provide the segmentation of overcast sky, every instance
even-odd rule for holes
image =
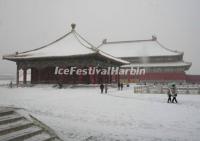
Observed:
[[[174,50],[184,51],[184,60],[193,63],[191,69],[187,73],[194,74],[200,74],[200,65],[199,61],[200,57],[200,0],[0,0],[0,55],[12,53],[18,51],[24,51],[40,47],[58,38],[71,30],[70,23],[76,23],[77,25],[76,30],[89,41],[95,45],[99,45],[102,39],[106,38],[111,41],[120,40],[149,39],[148,38],[155,34],[160,42],[167,47]],[[16,63],[0,59],[0,74],[15,74]]]

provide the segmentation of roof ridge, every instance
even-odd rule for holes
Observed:
[[[117,41],[112,41],[108,42],[107,39],[104,39],[100,45],[96,47],[99,48],[103,45],[106,44],[115,44],[128,43],[136,43],[145,42],[156,41],[157,39],[158,38],[154,36],[153,35],[151,39],[137,40],[131,40]]]
[[[183,54],[183,52],[175,50],[170,49],[161,44],[160,42],[156,40],[156,41],[159,45],[159,46],[168,51],[170,51],[176,53]]]
[[[125,43],[133,43],[142,42],[155,41],[151,39],[147,39],[145,40],[132,40],[118,41],[114,41],[106,42],[108,41],[104,42],[102,43],[104,44],[112,44]]]
[[[74,29],[69,32],[65,34],[59,38],[54,41],[47,44],[38,48],[22,52],[16,54],[21,54],[30,52],[39,50],[47,47],[63,39],[70,34],[73,34],[75,38],[76,38],[79,43],[85,47],[94,51],[96,51],[96,50],[92,44],[90,43],[85,39],[78,33],[74,30],[76,29]],[[89,47],[85,45],[83,45],[85,44],[81,42],[79,38],[78,40],[78,37],[82,39],[84,41],[92,47]]]
[[[18,53],[18,54],[27,53],[32,51],[36,51],[47,47],[61,40],[73,32],[74,31],[71,31],[67,33],[62,36],[56,40],[45,45],[38,48],[26,51]]]
[[[183,52],[175,50],[170,49],[161,44],[157,39],[157,37],[153,36],[152,35],[152,39],[138,40],[132,40],[118,41],[112,41],[108,42],[107,39],[104,39],[102,43],[98,46],[97,47],[97,48],[101,48],[103,45],[110,44],[117,44],[130,43],[134,43],[149,42],[154,42],[158,43],[159,46],[164,49],[168,51],[176,53],[183,54]]]
[[[74,35],[78,42],[85,47],[92,50],[92,51],[97,51],[96,47],[94,47],[94,45],[89,42],[78,33],[74,29]],[[82,43],[80,39],[81,39],[86,42],[88,45],[90,45],[90,47],[85,45],[86,45]],[[78,38],[78,37],[80,37]],[[80,38],[80,39],[79,38]]]

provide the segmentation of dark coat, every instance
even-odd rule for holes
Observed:
[[[100,89],[104,89],[104,85],[102,83],[100,86]]]

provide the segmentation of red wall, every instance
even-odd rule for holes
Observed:
[[[158,81],[167,80],[178,80],[178,81],[182,80],[186,80],[186,76],[184,72],[175,73],[171,73],[169,72],[167,73],[147,73],[144,75],[142,75],[138,76],[139,80],[160,80]]]
[[[186,77],[186,81],[189,83],[200,83],[200,75],[187,75]]]

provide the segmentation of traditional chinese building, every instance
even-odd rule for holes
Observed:
[[[183,57],[184,53],[179,51],[171,50],[160,44],[156,37],[153,36],[152,39],[143,40],[121,41],[110,42],[105,39],[99,47],[95,47],[79,34],[75,29],[75,24],[72,24],[72,30],[60,38],[42,47],[38,48],[28,51],[19,53],[17,52],[13,54],[3,56],[3,60],[4,59],[16,62],[17,66],[17,85],[19,82],[19,71],[22,71],[22,81],[25,85],[27,82],[27,71],[31,72],[30,73],[30,80],[32,84],[49,83],[70,83],[68,84],[78,83],[93,84],[105,82],[110,83],[121,81],[129,83],[132,82],[163,82],[176,81],[185,82],[188,78],[185,72],[191,67],[191,63],[183,61]],[[78,75],[75,73],[72,75],[58,75],[54,73],[57,66],[62,68],[69,69],[73,67],[85,69],[85,68],[94,67],[98,68],[103,69],[110,67],[120,67],[126,69],[135,68],[145,69],[145,75],[129,75],[131,74],[123,75],[104,75],[99,74],[91,75]]]
[[[94,83],[99,83],[104,82],[110,83],[112,80],[111,76],[93,75],[78,75],[75,73],[72,75],[55,75],[55,67],[69,68],[70,69],[71,67],[84,68],[92,67],[105,68],[112,66],[115,67],[130,63],[129,62],[112,56],[111,55],[100,50],[96,48],[90,43],[86,40],[78,33],[76,32],[75,28],[75,24],[72,24],[72,30],[68,33],[60,38],[42,47],[28,51],[19,53],[17,51],[15,54],[7,55],[3,56],[3,60],[4,59],[16,62],[17,68],[17,74],[16,72],[17,80],[17,84],[19,84],[19,71],[23,71],[23,83],[26,84],[27,82],[27,72],[29,69],[31,76],[30,80],[32,84],[49,83],[53,84],[54,83],[71,83],[69,84],[78,83],[87,83],[85,84]]]
[[[122,80],[130,82],[161,82],[178,81],[182,82],[186,81],[187,78],[185,72],[186,71],[191,67],[191,63],[183,61],[183,57],[184,53],[179,51],[172,50],[167,48],[160,43],[159,42],[156,37],[152,36],[152,39],[144,40],[121,41],[110,42],[105,39],[102,43],[98,48],[103,51],[108,53],[111,54],[116,57],[130,62],[130,64],[124,65],[122,65],[122,68],[138,68],[136,67],[144,68],[146,71],[145,75],[133,76],[130,75],[122,76],[121,77]]]

